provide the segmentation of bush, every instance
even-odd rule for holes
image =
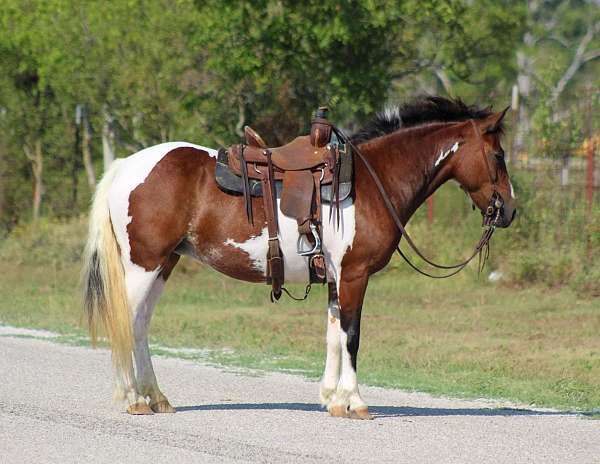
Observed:
[[[0,241],[0,259],[6,262],[10,262],[16,265],[29,264],[41,266],[52,265],[53,269],[65,267],[70,267],[75,263],[79,263],[86,239],[87,233],[87,218],[81,217],[67,221],[43,219],[35,223],[28,223],[17,226],[6,239]]]

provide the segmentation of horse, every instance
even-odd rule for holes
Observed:
[[[221,190],[214,181],[217,150],[185,142],[169,142],[147,148],[114,162],[98,184],[93,200],[89,222],[89,235],[84,255],[84,303],[93,342],[100,322],[104,324],[111,345],[115,385],[115,399],[125,399],[129,414],[175,413],[175,409],[157,385],[148,344],[148,332],[153,310],[180,256],[192,257],[230,277],[248,282],[266,283],[268,234],[260,197],[255,199],[253,224],[246,219],[244,199]],[[325,367],[319,390],[320,400],[331,416],[364,419],[372,418],[358,388],[357,371],[362,306],[370,276],[386,267],[402,236],[367,170],[367,164],[375,172],[402,224],[406,224],[419,206],[445,182],[455,179],[484,215],[494,197],[502,201],[493,226],[508,227],[516,214],[515,197],[506,167],[501,142],[503,113],[468,105],[461,101],[439,97],[423,97],[376,115],[369,123],[349,138],[362,155],[355,161],[353,194],[339,203],[339,219],[322,220],[322,247],[326,262],[328,293]],[[296,249],[298,230],[296,222],[278,211],[279,235],[287,281],[308,282],[307,257],[300,256]],[[330,218],[330,205],[322,204],[322,218]]]

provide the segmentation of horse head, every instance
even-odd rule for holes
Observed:
[[[508,227],[516,215],[516,208],[514,190],[511,183],[505,161],[505,154],[501,145],[502,127],[502,121],[508,108],[503,111],[491,114],[483,119],[472,119],[459,123],[460,139],[460,156],[454,157],[452,161],[452,174],[474,203],[481,211],[487,224],[499,227]]]

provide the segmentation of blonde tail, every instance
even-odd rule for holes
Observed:
[[[94,346],[96,345],[98,320],[101,319],[106,330],[112,349],[112,357],[115,368],[122,372],[129,372],[133,369],[132,358],[133,342],[130,313],[125,285],[124,272],[119,247],[112,226],[108,204],[108,192],[122,160],[115,160],[98,185],[94,197],[89,222],[89,234],[84,254],[83,281],[84,305],[88,318],[90,335]]]

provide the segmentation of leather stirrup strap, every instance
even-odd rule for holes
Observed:
[[[253,217],[252,202],[249,183],[249,179],[247,169],[247,165],[244,157],[244,153],[245,145],[241,144],[239,147],[239,158],[242,177],[243,197],[245,205],[246,214],[249,222],[253,225]]]
[[[316,224],[318,234],[322,244],[322,231],[321,208],[321,173],[317,171],[313,175],[314,183],[315,187],[314,192],[314,205],[312,205],[312,216],[311,220]],[[312,266],[317,282],[322,283],[326,282],[326,271],[325,260],[321,250],[318,250],[318,253],[310,258]]]
[[[263,171],[261,180],[263,191],[263,197],[264,209],[267,222],[268,234],[268,253],[267,257],[268,265],[268,274],[271,280],[272,289],[271,298],[277,300],[281,297],[284,280],[284,274],[283,259],[279,244],[277,214],[273,174],[273,166],[271,160],[271,154],[270,150],[264,150],[267,157],[267,169]]]

